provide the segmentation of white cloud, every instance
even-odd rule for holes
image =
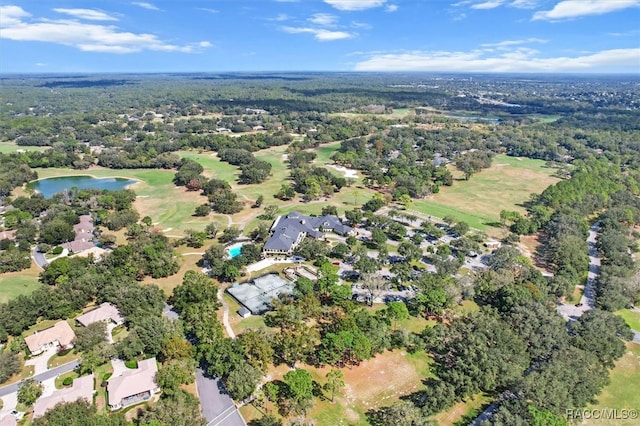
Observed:
[[[19,7],[10,5],[11,6],[0,6],[0,28],[2,28],[18,24],[20,24],[22,19],[31,16],[30,14]]]
[[[48,65],[46,63],[38,62],[34,64],[36,65],[34,66],[40,67],[44,67]]]
[[[324,2],[339,10],[348,11],[355,11],[364,10],[372,8],[379,7],[385,4],[387,0],[324,0]]]
[[[397,11],[399,8],[399,6],[394,4],[389,4],[385,9],[385,11],[391,13]]]
[[[552,21],[568,19],[591,15],[600,15],[628,8],[640,6],[640,0],[563,0],[555,5],[553,9],[546,11],[539,11],[534,14],[532,20],[548,20]]]
[[[103,12],[91,9],[72,9],[58,8],[54,8],[53,11],[60,13],[69,15],[80,19],[102,21],[117,21],[118,19],[107,14]]]
[[[290,17],[288,15],[281,13],[276,16],[277,17],[270,18],[266,18],[267,21],[275,21],[280,22],[285,21],[290,19]]]
[[[482,9],[480,10],[492,9],[496,8],[500,6],[504,3],[504,0],[490,0],[480,3],[474,4],[470,7],[473,9]]]
[[[332,31],[324,29],[320,29],[307,27],[282,27],[281,29],[286,32],[292,34],[297,34],[306,33],[313,34],[315,38],[319,41],[332,41],[353,38],[355,34],[343,31]]]
[[[149,10],[159,11],[160,10],[158,7],[151,3],[147,2],[132,2],[132,4]]]
[[[508,5],[510,6],[525,9],[532,9],[536,7],[538,3],[538,0],[515,0]]]
[[[519,47],[512,50],[495,55],[488,49],[479,49],[466,52],[432,51],[415,51],[400,53],[373,54],[367,59],[356,64],[353,70],[360,71],[429,71],[452,72],[603,72],[611,72],[611,70],[626,70],[632,72],[640,68],[640,48],[624,49],[615,49],[582,54],[581,56],[567,57],[552,57],[548,58],[540,57],[536,50]]]
[[[210,42],[204,41],[182,45],[171,44],[160,39],[155,34],[125,32],[114,25],[106,25],[85,23],[70,19],[53,20],[49,19],[27,19],[32,15],[17,6],[2,6],[0,10],[0,38],[18,41],[31,41],[60,44],[74,47],[82,51],[123,54],[143,51],[143,50],[192,53],[211,46]]]
[[[220,12],[219,10],[210,8],[197,8],[197,10],[200,10],[209,13],[216,14]]]
[[[531,43],[547,43],[548,40],[537,38],[526,38],[528,39],[516,40],[507,40],[495,43],[486,43],[481,45],[481,47],[488,47],[507,48],[505,47]]]
[[[606,33],[606,35],[616,37],[624,37],[635,36],[640,35],[640,29],[636,29],[638,30],[633,30],[622,32],[612,32]]]
[[[317,25],[329,27],[335,25],[338,19],[335,15],[324,13],[317,13],[307,20]]]
[[[502,6],[507,6],[524,9],[531,9],[536,7],[536,5],[542,0],[463,0],[451,5],[455,7],[464,7],[468,6],[472,9],[483,10],[493,9]]]
[[[351,24],[352,27],[356,28],[367,29],[371,29],[372,27],[370,24],[362,22],[353,21]]]

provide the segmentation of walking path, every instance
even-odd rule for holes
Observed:
[[[235,334],[229,323],[229,307],[223,298],[223,294],[224,290],[222,288],[218,288],[217,297],[221,304],[223,308],[223,324],[230,338],[235,339]]]

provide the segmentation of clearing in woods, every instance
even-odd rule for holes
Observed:
[[[638,425],[638,418],[615,418],[618,417],[623,417],[623,411],[635,410],[636,417],[640,408],[640,382],[637,377],[640,377],[640,344],[630,343],[626,343],[627,350],[624,356],[617,361],[614,368],[610,373],[610,382],[597,397],[597,404],[588,406],[588,409],[595,410],[602,410],[598,413],[609,413],[616,416],[612,418],[605,416],[598,419],[594,417],[590,419],[585,419],[583,424],[591,426],[612,426],[627,426]]]

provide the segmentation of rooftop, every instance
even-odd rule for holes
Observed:
[[[25,341],[28,347],[31,352],[37,352],[44,346],[52,343],[58,341],[61,346],[65,347],[72,343],[75,339],[75,333],[66,321],[58,321],[54,326],[44,330],[38,331],[31,335],[26,337]]]
[[[267,240],[264,246],[264,250],[269,251],[279,251],[288,252],[307,235],[316,238],[322,237],[324,231],[333,231],[340,234],[347,234],[353,229],[343,224],[338,217],[330,215],[316,217],[303,215],[298,212],[292,212],[286,215],[281,216],[275,221],[271,229],[272,233],[271,237]]]
[[[158,371],[155,357],[138,362],[138,369],[128,369],[124,371],[119,375],[115,377],[111,377],[108,381],[107,386],[109,406],[118,406],[122,400],[127,397],[156,389],[158,387],[155,381],[155,376]]]
[[[96,322],[110,320],[117,324],[121,324],[124,321],[118,310],[115,306],[107,302],[100,304],[99,307],[80,316],[75,319],[85,327],[91,324]]]
[[[93,401],[94,385],[94,379],[93,374],[75,379],[71,387],[54,391],[50,396],[39,398],[34,405],[34,418],[42,416],[48,411],[60,403],[67,403],[76,401],[82,398],[91,403]]]

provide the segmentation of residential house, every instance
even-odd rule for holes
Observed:
[[[94,379],[93,375],[86,376],[74,379],[72,386],[70,387],[54,391],[51,395],[39,399],[35,402],[33,410],[33,417],[35,418],[43,416],[48,411],[60,403],[71,403],[83,399],[90,403],[93,403],[94,385]]]
[[[32,355],[37,355],[45,351],[51,347],[58,347],[62,349],[67,349],[72,347],[76,337],[74,332],[66,321],[59,321],[52,327],[41,331],[37,331],[24,339]]]
[[[266,242],[263,248],[264,254],[291,254],[293,251],[302,241],[307,236],[318,239],[324,237],[324,232],[331,231],[343,235],[348,235],[352,233],[353,229],[343,224],[338,217],[330,215],[316,217],[303,215],[297,212],[292,212],[287,215],[279,216],[271,227],[271,236]]]
[[[123,324],[124,320],[117,308],[113,305],[107,302],[105,302],[95,309],[77,317],[76,320],[82,325],[86,327],[92,324],[100,321],[117,325]]]
[[[5,231],[0,231],[0,240],[5,240],[3,239],[11,240],[15,240],[15,235],[16,231],[14,230],[3,230]]]
[[[138,368],[134,369],[125,369],[121,371],[119,375],[111,377],[107,382],[108,404],[111,410],[115,410],[145,401],[149,400],[154,394],[161,390],[154,379],[158,371],[156,360],[155,358],[151,358],[138,362]]]
[[[74,241],[72,241],[62,244],[66,248],[70,251],[75,253],[92,248],[96,245],[93,243],[94,235],[94,224],[91,215],[83,215],[79,217],[80,221],[79,223],[73,226],[75,237]]]

